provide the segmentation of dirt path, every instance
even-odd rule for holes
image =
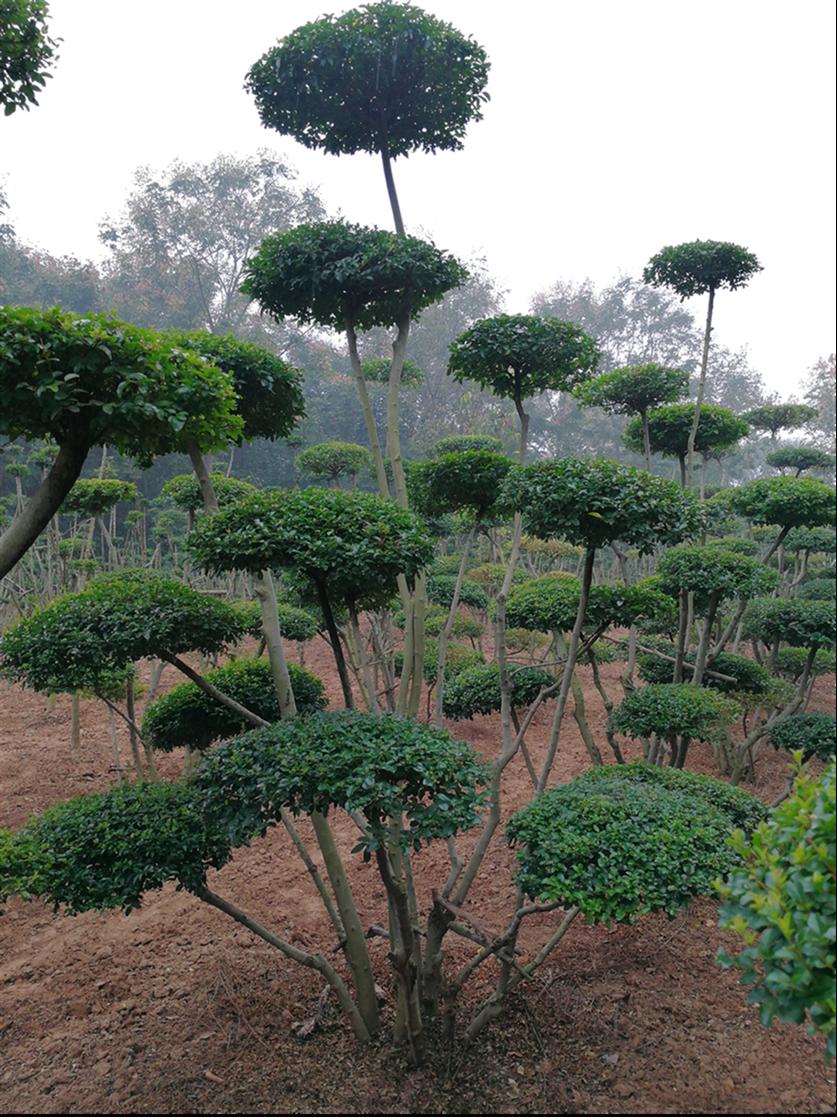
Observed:
[[[385,1045],[361,1049],[337,1016],[307,1042],[297,1040],[292,1026],[312,1014],[319,990],[310,977],[215,911],[168,886],[129,917],[114,912],[67,918],[38,903],[12,902],[0,920],[0,1112],[273,1112],[638,1113],[831,1112],[835,1072],[823,1063],[821,1044],[794,1026],[761,1029],[755,1011],[745,1005],[737,979],[716,967],[714,955],[721,942],[715,903],[703,900],[673,920],[648,916],[632,928],[589,928],[577,921],[550,964],[470,1052],[437,1042],[430,1067],[410,1073]],[[82,748],[75,758],[69,754],[69,699],[53,701],[0,683],[0,826],[15,826],[53,802],[111,785],[107,713],[96,701],[82,702]],[[214,876],[212,887],[279,932],[306,945],[331,943],[315,891],[283,835],[274,830]],[[474,910],[489,928],[501,925],[513,896],[509,851],[499,842],[487,860]],[[376,877],[355,857],[351,870],[364,920],[383,922],[384,892]],[[565,722],[556,774],[561,781],[583,770],[588,760],[573,720]],[[423,903],[446,870],[446,851],[434,848],[416,857],[416,875]],[[450,726],[488,756],[496,749],[499,727],[496,716]],[[770,798],[784,784],[785,760],[768,748],[760,762],[758,793]],[[307,665],[324,677],[335,705],[340,691],[324,645],[316,640],[307,651]],[[509,808],[527,799],[530,787],[523,763],[517,761],[508,796]],[[545,745],[551,709],[537,715],[528,740],[536,757]],[[586,685],[589,721],[605,752],[600,700]],[[819,680],[813,708],[834,709],[833,678]],[[689,766],[713,771],[711,752],[694,745]],[[551,916],[528,928],[524,948],[543,938]],[[385,984],[385,944],[373,938],[372,951]],[[176,755],[161,760],[163,775],[176,775],[182,759]],[[338,832],[345,852],[355,843],[350,823]],[[470,990],[472,999],[487,991],[491,974],[486,966],[484,984]],[[615,680],[619,664],[604,669]],[[453,946],[464,961],[468,947]]]

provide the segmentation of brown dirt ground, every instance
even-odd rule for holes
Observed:
[[[469,1051],[434,1038],[430,1064],[412,1072],[384,1041],[363,1049],[335,1013],[308,1041],[297,1040],[292,1025],[313,1014],[319,991],[308,971],[296,968],[238,925],[168,886],[128,917],[116,912],[68,918],[39,903],[12,902],[0,922],[0,1112],[265,1113],[811,1113],[833,1111],[834,1069],[824,1064],[821,1043],[796,1025],[762,1029],[735,976],[719,969],[713,958],[722,940],[714,902],[701,900],[676,918],[646,917],[634,926],[609,930],[576,923],[537,979]],[[0,826],[16,826],[51,803],[111,785],[109,733],[104,707],[92,700],[83,702],[81,752],[68,753],[69,699],[48,700],[0,683]],[[314,888],[283,834],[273,830],[213,877],[212,887],[279,932],[307,946],[330,941]],[[472,910],[490,928],[503,926],[512,897],[509,851],[499,842],[487,860]],[[362,916],[371,924],[384,921],[383,889],[370,867],[353,857],[351,873]],[[573,719],[566,719],[554,778],[564,781],[586,768],[587,758]],[[499,734],[496,716],[450,726],[487,756],[495,751]],[[445,875],[445,849],[430,849],[415,858],[421,902]],[[760,758],[757,792],[770,799],[785,782],[785,760],[768,748]],[[339,693],[327,649],[319,640],[308,646],[307,665],[325,678],[334,705]],[[506,792],[509,809],[528,798],[528,777],[518,757]],[[589,720],[605,752],[601,702],[585,679]],[[528,738],[536,759],[546,742],[550,709],[538,713]],[[529,924],[521,946],[533,949],[554,924],[551,914]],[[812,708],[834,710],[833,679],[819,679]],[[383,939],[370,940],[381,983],[388,989]],[[710,750],[694,745],[689,767],[713,771]],[[487,992],[493,973],[488,965],[468,996],[474,1002]],[[162,775],[177,775],[182,757],[162,757]],[[346,852],[355,841],[348,820],[338,833]],[[462,961],[471,954],[467,943],[455,939],[451,954]],[[605,668],[616,695],[619,663]],[[180,680],[167,668],[163,688]]]

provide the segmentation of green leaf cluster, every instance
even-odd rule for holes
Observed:
[[[833,526],[835,518],[835,490],[822,482],[812,478],[782,476],[757,479],[743,484],[732,491],[729,498],[730,505],[736,513],[758,524],[768,524],[791,528]]]
[[[694,593],[697,604],[703,604],[714,592],[722,600],[735,597],[745,599],[770,593],[779,581],[777,572],[760,561],[745,554],[714,545],[684,545],[667,550],[660,558],[657,567],[657,575],[662,590],[675,596],[682,590]]]
[[[681,300],[721,289],[734,290],[744,286],[762,268],[755,255],[735,243],[706,240],[665,247],[650,260],[643,273],[643,281],[652,286],[669,286],[680,296]]]
[[[768,453],[765,460],[768,465],[778,469],[790,468],[797,470],[797,474],[811,469],[820,470],[834,470],[836,459],[834,455],[812,446],[788,446],[779,447]]]
[[[774,438],[780,429],[797,429],[817,417],[817,408],[804,404],[786,403],[784,404],[767,404],[751,410],[744,415],[751,427],[767,432]]]
[[[574,576],[558,571],[525,581],[512,589],[507,602],[506,616],[509,626],[544,632],[570,632],[574,626],[581,595],[581,581]],[[674,604],[669,596],[652,587],[638,583],[633,586],[617,583],[591,586],[585,618],[585,627],[602,628],[615,625],[627,627],[642,620],[652,619],[657,623],[672,622],[675,611]]]
[[[804,712],[795,714],[777,723],[769,733],[770,743],[777,749],[783,749],[789,752],[801,751],[804,762],[814,757],[826,763],[835,756],[835,737],[837,733],[837,720],[833,714],[821,712]]]
[[[653,363],[618,368],[602,374],[580,385],[573,394],[585,406],[596,406],[611,414],[644,414],[650,409],[665,403],[672,402],[688,394],[689,378],[685,370],[666,367]]]
[[[335,480],[342,475],[354,477],[363,472],[371,470],[373,466],[373,458],[371,452],[365,447],[357,444],[339,441],[330,441],[308,447],[297,455],[296,464],[301,471],[315,478],[328,478]]]
[[[472,719],[476,714],[490,714],[501,709],[501,695],[499,667],[496,662],[476,665],[461,671],[446,683],[443,699],[443,714],[454,720]],[[537,697],[541,690],[552,685],[555,681],[554,677],[540,667],[514,667],[510,668],[511,694],[511,705],[515,710],[529,706]]]
[[[137,500],[140,494],[134,483],[113,478],[78,479],[61,505],[61,512],[77,513],[85,517],[94,517],[103,515],[118,503]]]
[[[680,736],[688,741],[694,740],[712,742],[719,740],[739,711],[735,703],[709,687],[659,682],[640,688],[627,695],[610,717],[610,729],[633,738],[650,738],[653,734],[668,742]]]
[[[494,436],[482,434],[465,434],[463,435],[451,435],[441,438],[434,444],[432,452],[434,457],[440,457],[447,454],[471,451],[486,451],[499,454],[503,452],[502,440]]]
[[[653,452],[668,457],[684,458],[688,451],[688,442],[694,420],[695,402],[667,404],[649,411],[647,416],[650,446]],[[747,434],[749,428],[746,420],[718,405],[704,403],[701,407],[695,443],[696,452],[708,457],[733,447]],[[628,423],[623,434],[623,443],[630,450],[639,454],[644,453],[642,417],[637,416]]]
[[[194,473],[176,475],[170,478],[163,484],[161,492],[179,508],[185,511],[194,513],[203,510],[204,504],[200,484]],[[224,507],[255,491],[255,486],[249,482],[233,477],[228,477],[221,473],[211,473],[210,478],[219,507]]]
[[[427,461],[415,462],[409,472],[411,504],[419,514],[434,517],[459,512],[469,513],[482,521],[492,516],[503,516],[503,508],[498,506],[502,485],[513,463],[505,455],[484,450],[466,450],[444,454]]]
[[[456,580],[455,575],[432,575],[427,578],[426,587],[428,600],[434,604],[449,608],[452,603]],[[484,588],[477,583],[470,581],[467,577],[462,580],[459,598],[460,604],[475,609],[485,611],[488,607],[488,597]]]
[[[49,70],[57,57],[56,48],[59,42],[50,37],[47,20],[49,13],[47,0],[0,0],[0,29],[2,33],[2,48],[0,52],[0,102],[7,117],[19,109],[28,110],[36,101],[50,75]]]
[[[835,602],[833,598],[827,601],[780,598],[757,598],[750,602],[744,615],[743,636],[747,639],[759,640],[768,645],[783,641],[794,648],[829,649],[835,646]]]

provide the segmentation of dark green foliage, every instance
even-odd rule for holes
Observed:
[[[242,289],[275,318],[293,317],[302,323],[313,323],[343,332],[349,322],[358,330],[396,325],[405,315],[410,319],[467,279],[467,272],[451,255],[418,238],[336,221],[302,226],[264,238],[256,254],[247,261]]]
[[[629,694],[611,716],[610,725],[613,730],[634,738],[649,738],[654,734],[668,742],[679,736],[687,740],[717,741],[738,712],[735,703],[706,687],[682,684],[666,683],[648,685]]]
[[[38,103],[37,99],[47,79],[51,77],[49,71],[55,59],[58,42],[49,36],[47,19],[50,14],[46,0],[0,0],[0,104],[6,117],[18,109],[27,110]]]
[[[296,463],[300,470],[313,477],[320,478],[326,477],[335,480],[342,475],[354,477],[373,466],[372,454],[367,448],[357,444],[337,441],[331,441],[308,447],[297,455]]]
[[[502,484],[513,463],[504,455],[483,450],[467,450],[446,454],[427,461],[414,463],[409,473],[411,504],[419,514],[435,517],[456,512],[469,512],[482,520],[491,514],[502,514],[502,510],[496,507]]]
[[[745,862],[718,888],[725,902],[721,909],[721,927],[734,931],[744,940],[744,948],[735,958],[721,951],[719,962],[739,968],[743,985],[751,988],[748,1000],[759,1005],[762,1024],[769,1025],[774,1018],[800,1023],[808,1017],[813,1027],[824,1036],[828,1057],[836,1055],[835,1030],[835,767],[834,762],[818,781],[803,773],[797,780],[794,792],[749,839],[737,833],[731,842],[734,853]]]
[[[768,645],[781,641],[795,648],[820,649],[834,648],[835,642],[835,601],[807,600],[780,598],[759,598],[752,601],[745,612],[743,633],[745,638],[759,640]]]
[[[69,439],[88,447],[104,442],[148,467],[157,455],[186,449],[191,442],[205,449],[220,449],[240,439],[243,429],[230,376],[161,335],[126,324],[108,315],[75,316],[55,308],[46,311],[0,306],[0,396],[5,404],[0,412],[0,433],[9,438],[50,438],[60,445]]]
[[[435,838],[445,838],[476,824],[489,773],[470,745],[453,738],[445,731],[404,718],[343,711],[288,720],[234,739],[209,752],[196,779],[206,798],[206,811],[224,820],[232,845],[244,843],[256,829],[276,823],[282,806],[295,813],[327,812],[332,806],[363,813],[372,833],[359,844],[368,854],[385,839],[390,818],[405,816],[403,843],[416,847]]]
[[[339,17],[328,15],[298,28],[260,58],[248,72],[245,88],[254,95],[263,125],[293,137],[308,148],[320,148],[331,154],[386,151],[394,157],[417,151],[460,150],[468,122],[481,119],[489,64],[484,51],[474,40],[413,5],[381,2],[350,10]]]
[[[761,546],[757,540],[737,535],[729,535],[718,537],[710,537],[707,541],[708,546],[722,548],[727,551],[734,551],[744,555],[752,556],[759,555],[761,551]],[[728,493],[729,489],[723,491]]]
[[[774,468],[781,469],[789,468],[797,470],[797,476],[802,472],[812,469],[833,471],[835,466],[835,456],[815,447],[814,446],[782,446],[770,452],[766,457],[766,463]]]
[[[97,577],[84,592],[61,596],[8,629],[0,640],[0,673],[37,691],[54,692],[95,689],[103,676],[146,657],[165,657],[193,650],[212,655],[239,640],[245,628],[235,608],[215,598],[200,593],[175,580],[147,570],[130,570]]]
[[[833,578],[815,578],[800,585],[797,590],[797,597],[801,599],[810,600],[832,600],[835,596],[835,582]]]
[[[833,527],[797,527],[790,530],[785,538],[783,545],[786,552],[793,553],[806,551],[817,554],[834,554],[837,549],[837,534]]]
[[[478,321],[452,343],[448,371],[457,382],[472,380],[501,397],[521,400],[546,390],[571,391],[593,374],[600,356],[596,343],[577,325],[552,318],[521,315],[501,315]]]
[[[244,439],[263,438],[273,440],[287,436],[306,414],[302,389],[303,373],[274,354],[259,346],[239,339],[230,334],[222,336],[203,330],[190,331],[172,331],[167,335],[178,345],[201,356],[206,360],[231,375],[237,399],[236,408],[244,423]]]
[[[676,595],[682,590],[693,592],[699,605],[704,603],[713,592],[719,594],[721,600],[733,597],[748,598],[769,593],[778,582],[778,573],[757,559],[717,546],[687,545],[670,549],[661,556],[656,569],[662,591]]]
[[[440,457],[447,454],[469,451],[486,451],[499,454],[504,450],[501,440],[494,436],[479,434],[466,434],[464,435],[451,435],[438,440],[433,447],[433,457]]]
[[[388,384],[390,375],[392,361],[388,359],[368,359],[362,363],[363,378],[370,383]],[[425,375],[422,369],[413,361],[409,359],[404,359],[400,381],[402,388],[418,388],[424,381]]]
[[[118,503],[138,499],[139,491],[134,483],[111,478],[94,478],[77,480],[61,506],[61,512],[78,513],[86,517],[102,516]]]
[[[688,373],[681,369],[669,368],[653,363],[618,368],[600,375],[580,385],[574,394],[583,405],[600,407],[608,413],[621,414],[641,414],[664,403],[672,402],[688,394],[689,378]]]
[[[762,269],[755,255],[744,248],[730,242],[696,241],[664,248],[651,258],[643,273],[643,281],[652,286],[669,286],[683,299],[721,289],[733,290],[745,286],[754,275]]]
[[[282,636],[286,639],[301,642],[309,641],[320,631],[322,622],[314,613],[300,607],[280,601],[277,606],[277,614]],[[263,634],[263,627],[261,609],[257,602],[249,601],[235,603],[234,605],[248,634],[260,639]]]
[[[31,820],[20,832],[0,840],[0,897],[14,895],[39,896],[57,907],[64,904],[69,914],[120,907],[127,913],[141,905],[143,894],[173,880],[190,891],[204,886],[208,868],[221,868],[231,857],[230,843],[224,826],[206,812],[200,791],[190,783],[142,783],[118,787],[97,795],[82,796],[56,806]]]
[[[452,602],[456,579],[455,575],[432,575],[427,578],[426,588],[428,600],[437,605],[449,608]],[[488,597],[483,587],[471,581],[467,578],[463,578],[460,591],[460,604],[479,610],[486,610],[488,606]]]
[[[501,709],[501,696],[499,667],[495,662],[468,668],[455,675],[446,685],[443,700],[443,711],[446,717],[456,720],[471,719],[478,714],[490,714]],[[554,684],[555,680],[550,674],[542,669],[533,667],[511,667],[510,672],[512,690],[511,703],[513,708],[518,709],[528,706],[536,699],[541,690]]]
[[[685,458],[688,450],[688,441],[694,420],[695,403],[670,404],[651,410],[648,414],[649,439],[652,451],[667,457]],[[748,433],[747,421],[727,409],[717,405],[703,403],[701,407],[695,446],[697,452],[708,457],[733,447]],[[642,419],[638,416],[629,422],[623,434],[623,442],[628,449],[639,454],[644,452]]]
[[[449,643],[446,649],[445,672],[446,682],[466,670],[484,663],[484,657],[479,651],[467,645],[456,643]],[[427,639],[423,672],[426,683],[430,686],[436,684],[439,656],[439,642],[435,639]],[[399,649],[395,654],[394,661],[396,673],[400,674],[403,668],[403,652]]]
[[[509,626],[544,632],[558,631],[569,632],[574,626],[581,594],[581,581],[574,576],[557,572],[531,579],[513,588],[508,600],[506,615]],[[655,589],[639,583],[630,587],[619,584],[591,586],[585,620],[587,627],[629,626],[643,619],[653,619],[657,622],[672,621],[674,617],[674,605],[669,597]]]
[[[767,693],[771,686],[771,676],[768,670],[751,659],[730,653],[723,652],[711,660],[708,672],[715,672],[732,677],[736,681],[728,682],[709,673],[704,677],[703,686],[723,693],[760,695]],[[656,647],[671,658],[666,660],[649,653],[640,653],[637,660],[639,677],[649,683],[670,683],[673,677],[676,648],[672,641],[646,639],[641,642],[645,645]],[[684,676],[688,682],[690,676],[690,669],[694,667],[696,656],[693,651],[686,656],[684,666]]]
[[[501,588],[506,575],[506,563],[482,563],[467,570],[468,579],[484,587],[490,595],[495,595]],[[527,580],[527,574],[522,568],[516,567],[512,576],[513,584]]]
[[[204,750],[214,742],[244,732],[250,725],[228,707],[214,700],[192,682],[173,687],[148,707],[142,720],[142,735],[145,742],[156,749],[166,751],[187,746],[196,750]],[[280,720],[281,713],[269,662],[265,660],[238,659],[205,674],[205,678],[219,690],[270,723]],[[295,663],[288,663],[288,670],[299,714],[312,713],[325,708],[327,702],[321,680]]]
[[[745,417],[752,428],[768,432],[774,439],[780,429],[796,429],[803,426],[817,416],[817,409],[804,404],[785,403],[787,404],[767,404],[746,413]]]
[[[837,720],[833,714],[820,712],[805,712],[795,714],[776,724],[769,733],[770,743],[777,749],[783,749],[789,752],[801,751],[805,761],[814,757],[826,763],[835,756],[835,736],[837,732]]]
[[[803,477],[795,478],[780,476],[753,480],[733,489],[729,498],[730,505],[736,513],[758,524],[769,524],[784,527],[804,527],[809,528],[833,525],[835,517],[835,490],[819,480]]]
[[[523,513],[524,528],[529,533],[543,539],[558,537],[586,547],[600,547],[618,540],[637,547],[641,553],[648,553],[658,545],[677,543],[697,535],[702,525],[702,516],[697,500],[674,483],[625,465],[602,459],[585,460],[569,457],[539,463],[513,471],[506,482],[506,498],[513,507]]]
[[[808,658],[808,650],[803,647],[786,647],[779,648],[776,663],[776,672],[782,678],[795,682],[800,679],[804,671]],[[811,677],[834,673],[837,668],[837,657],[832,650],[820,649],[816,653],[810,669]]]
[[[203,510],[204,504],[200,484],[194,473],[176,475],[170,478],[163,484],[161,492],[170,499],[180,509],[194,513]],[[223,507],[234,503],[246,495],[255,491],[255,486],[248,482],[219,473],[211,473],[210,478],[219,507]]]
[[[714,878],[736,866],[738,857],[723,840],[735,825],[757,825],[765,810],[755,797],[705,776],[640,763],[596,767],[561,787],[553,788],[512,816],[505,831],[510,842],[518,847],[516,880],[532,900],[563,902],[564,906],[577,905],[590,923],[632,922],[646,912],[663,911],[671,917],[693,897],[712,893]]]
[[[189,542],[197,563],[214,572],[236,569],[258,571],[274,567],[285,567],[327,588],[329,597],[337,602],[386,603],[394,592],[398,573],[411,578],[432,562],[433,544],[417,516],[374,494],[312,488],[301,490],[263,490],[201,522]]]

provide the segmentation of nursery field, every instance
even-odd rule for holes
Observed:
[[[611,930],[577,923],[525,995],[511,998],[506,1014],[466,1049],[433,1039],[427,1066],[412,1071],[386,1043],[364,1048],[354,1041],[331,1001],[309,1038],[298,1037],[299,1026],[317,1016],[319,986],[244,930],[168,884],[128,917],[116,912],[67,917],[38,902],[11,901],[0,924],[0,1112],[358,1112],[816,1113],[833,1111],[834,1067],[823,1061],[821,1040],[792,1025],[761,1027],[734,974],[720,970],[713,957],[726,937],[718,931],[716,903],[701,899],[671,920],[657,914]],[[3,825],[15,827],[52,803],[110,786],[111,745],[105,707],[93,700],[81,701],[81,750],[71,758],[68,741],[70,700],[60,695],[51,706],[43,696],[0,683],[0,796]],[[227,897],[302,945],[328,938],[327,920],[311,883],[284,834],[274,829],[214,876]],[[485,871],[488,882],[475,898],[474,915],[487,929],[503,922],[513,895],[509,850],[497,842]],[[384,901],[383,885],[355,858],[346,858],[362,917],[371,923]],[[574,721],[566,722],[554,775],[563,782],[584,770],[589,762]],[[489,757],[500,729],[497,714],[447,725]],[[770,801],[786,781],[787,757],[768,748],[759,760],[757,794]],[[445,852],[437,843],[414,858],[420,904],[429,904],[428,888],[444,873]],[[306,647],[306,664],[325,680],[332,706],[340,703],[340,688],[330,651],[319,637]],[[532,791],[519,756],[508,776],[507,811],[526,801]],[[392,999],[382,938],[371,939],[371,955],[386,997],[384,1019],[391,1017]],[[537,763],[548,737],[550,711],[540,710],[529,732],[530,749]],[[592,730],[600,739],[604,721],[585,667],[579,668]],[[817,678],[810,709],[834,711],[834,676]],[[525,927],[521,947],[536,945],[551,916],[537,916]],[[715,771],[709,746],[694,745],[691,768]],[[179,750],[158,760],[162,776],[177,776],[183,761]],[[347,818],[335,827],[342,852],[348,853],[354,840]],[[488,974],[465,992],[476,1004],[489,989]],[[452,960],[465,961],[472,951],[465,943],[450,946]],[[605,664],[602,672],[614,685],[622,664]],[[163,675],[162,690],[178,680]]]

